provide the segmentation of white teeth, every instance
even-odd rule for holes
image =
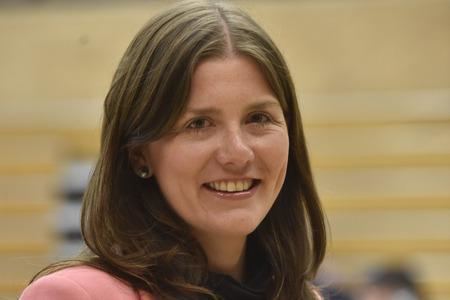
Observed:
[[[227,191],[227,186],[226,182],[222,181],[221,183],[220,181],[220,185],[218,190],[225,191]]]
[[[239,192],[248,190],[252,185],[252,180],[248,179],[248,180],[227,181],[221,181],[211,182],[207,184],[210,188],[218,191],[227,192]]]
[[[236,184],[233,182],[228,182],[227,185],[227,191],[230,192],[235,192],[236,190]]]
[[[241,189],[246,190],[248,190],[251,184],[251,182],[247,181],[243,181],[243,188]]]
[[[242,181],[238,181],[237,183],[236,181],[236,191],[242,191],[244,190],[243,185],[244,187],[244,183]]]

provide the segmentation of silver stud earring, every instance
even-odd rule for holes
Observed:
[[[145,166],[141,167],[138,171],[138,176],[144,179],[149,178],[152,176],[151,172],[147,166]]]

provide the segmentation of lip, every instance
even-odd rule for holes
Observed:
[[[256,179],[252,179],[257,181],[250,189],[246,191],[236,192],[223,192],[214,190],[209,188],[205,185],[202,185],[202,188],[206,190],[209,193],[220,199],[229,200],[244,200],[250,198],[256,193],[260,186],[261,182],[261,180]],[[232,179],[227,179],[230,180],[234,180]],[[225,178],[224,181],[226,181]]]

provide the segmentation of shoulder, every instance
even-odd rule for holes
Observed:
[[[42,299],[49,300],[63,299],[68,300],[91,300],[104,299],[117,300],[121,299],[140,300],[156,300],[146,293],[136,291],[130,286],[124,282],[105,272],[95,268],[87,266],[78,266],[64,269],[42,277],[30,284],[23,292],[19,300],[38,300]]]

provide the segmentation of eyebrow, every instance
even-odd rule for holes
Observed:
[[[245,109],[247,110],[264,109],[268,107],[275,106],[279,107],[282,110],[281,104],[276,100],[274,98],[273,100],[269,100],[259,101],[251,104]],[[219,114],[219,109],[213,107],[197,108],[192,108],[188,107],[186,111],[186,114],[200,115],[210,115]]]
[[[247,108],[251,110],[256,109],[262,109],[273,106],[276,106],[282,109],[281,105],[279,101],[275,99],[271,100],[267,100],[260,102],[255,103],[250,105],[250,106]]]

